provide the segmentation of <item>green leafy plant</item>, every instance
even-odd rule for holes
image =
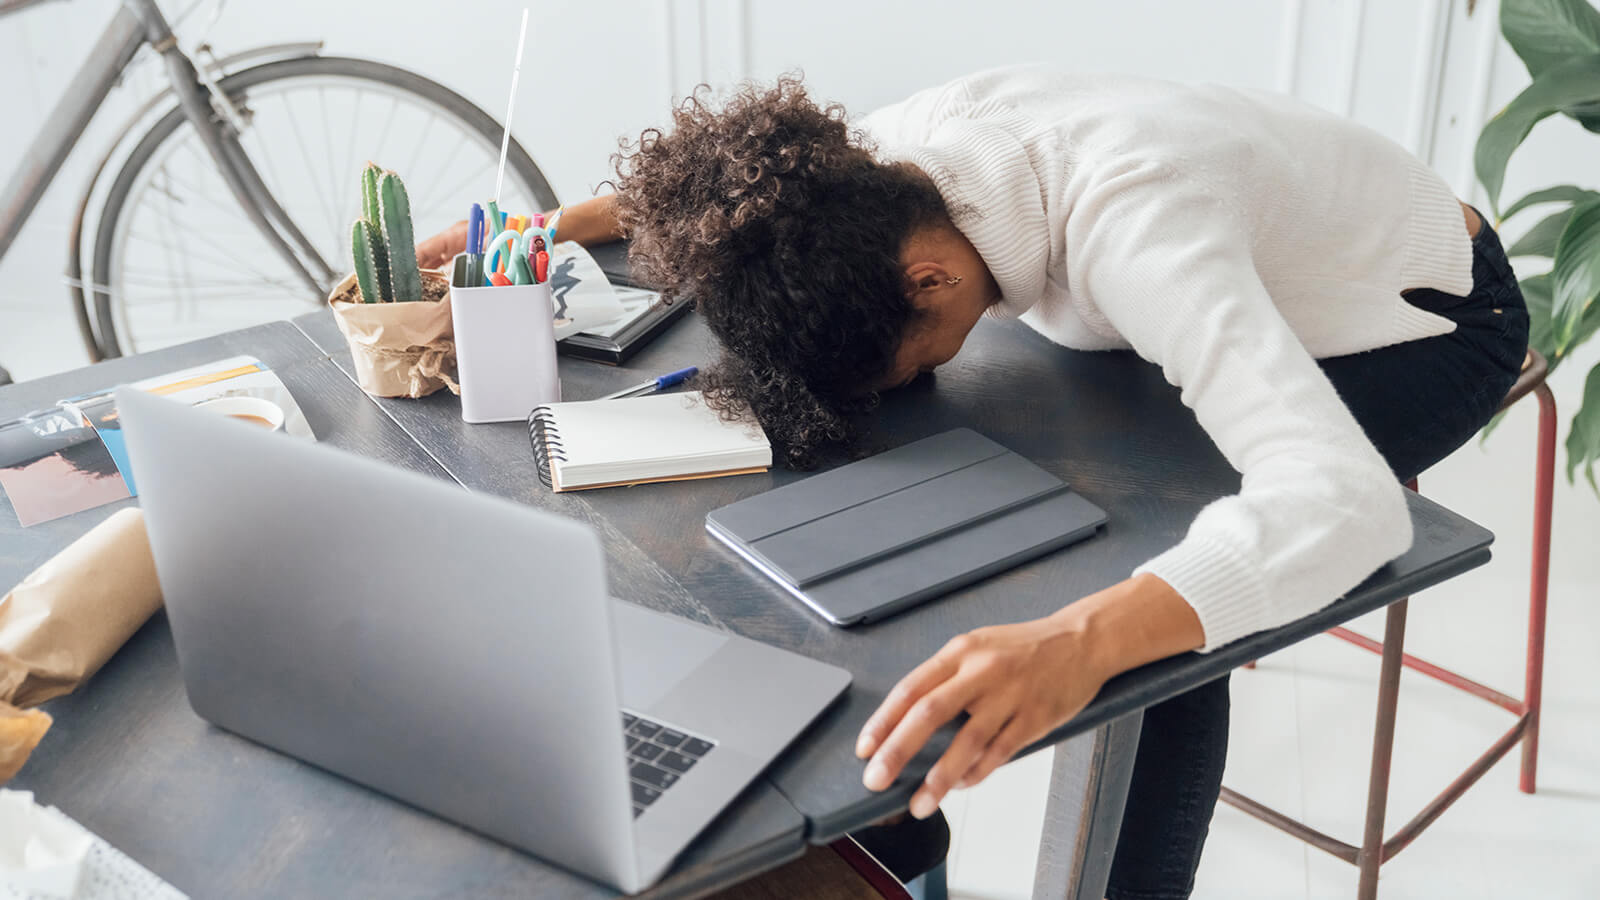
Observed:
[[[1586,0],[1503,0],[1500,12],[1501,32],[1526,66],[1533,82],[1483,127],[1475,149],[1476,172],[1499,222],[1535,207],[1548,210],[1507,252],[1511,257],[1542,257],[1552,259],[1550,272],[1520,280],[1531,318],[1530,344],[1546,358],[1552,372],[1600,328],[1600,192],[1566,184],[1535,191],[1500,210],[1500,196],[1509,159],[1537,123],[1553,115],[1566,115],[1591,132],[1600,133],[1600,12]],[[1580,408],[1574,416],[1566,445],[1568,482],[1580,467],[1598,495],[1595,466],[1600,460],[1600,364],[1588,372]]]
[[[362,217],[353,222],[351,245],[357,283],[364,303],[422,300],[421,274],[416,259],[408,196],[399,176],[368,162],[362,173]]]

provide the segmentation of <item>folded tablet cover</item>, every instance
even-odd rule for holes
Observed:
[[[1017,454],[970,430],[958,428],[713,511],[707,518],[707,530],[836,624],[847,624],[877,618],[1024,562],[1089,535],[1106,519],[1104,512],[1070,491],[1065,483]]]

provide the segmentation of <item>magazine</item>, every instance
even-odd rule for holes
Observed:
[[[138,495],[110,388],[60,400],[53,408],[32,413],[0,425],[0,482],[21,525],[30,526]],[[292,436],[315,440],[311,428],[291,393],[272,370],[254,357],[239,356],[135,382],[131,386],[193,405],[221,397],[250,396],[272,401],[285,412],[284,431]]]
[[[610,322],[623,314],[623,306],[614,288],[599,265],[587,251],[575,242],[565,241],[555,245],[552,252],[548,279],[555,309],[555,339],[559,340]]]
[[[688,302],[665,303],[658,292],[627,286],[616,286],[615,292],[623,310],[622,314],[612,320],[567,337],[557,345],[562,354],[614,365],[622,365],[688,310]]]

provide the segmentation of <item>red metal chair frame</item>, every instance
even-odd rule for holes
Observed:
[[[1557,420],[1553,394],[1546,383],[1548,364],[1538,353],[1530,350],[1521,374],[1500,408],[1504,410],[1531,392],[1538,398],[1539,409],[1529,613],[1524,698],[1517,699],[1403,651],[1408,598],[1393,603],[1386,612],[1384,641],[1379,642],[1339,626],[1327,633],[1382,656],[1363,840],[1360,847],[1344,842],[1225,787],[1219,799],[1359,868],[1358,900],[1374,900],[1380,865],[1403,850],[1520,741],[1523,747],[1519,786],[1524,793],[1535,792],[1547,602]],[[1387,840],[1383,837],[1397,710],[1400,673],[1406,667],[1496,704],[1517,716],[1516,723],[1447,787]],[[1407,487],[1417,490],[1415,479]]]

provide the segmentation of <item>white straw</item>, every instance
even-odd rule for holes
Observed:
[[[512,118],[515,105],[529,14],[529,10],[526,6],[522,13],[519,35],[502,140],[500,151],[499,163],[493,201],[498,203],[503,186],[504,173],[510,138]]]

